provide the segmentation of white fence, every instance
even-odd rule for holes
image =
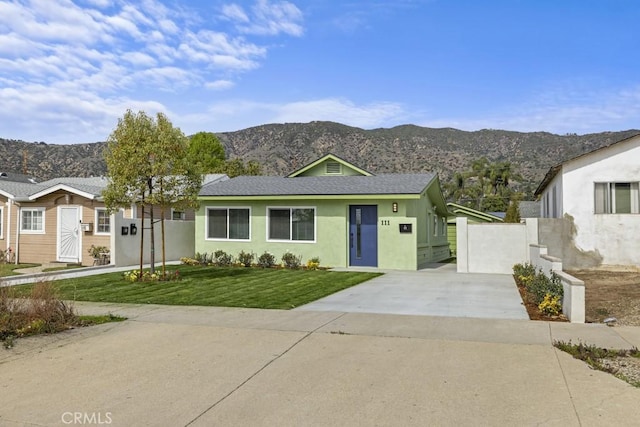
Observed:
[[[529,218],[519,224],[491,223],[468,223],[467,218],[460,217],[456,219],[457,231],[457,272],[462,273],[478,273],[513,274],[513,264],[529,262],[541,268],[545,274],[550,275],[553,270],[562,280],[564,294],[563,301],[563,312],[573,323],[585,323],[585,300],[584,283],[562,271],[562,260],[548,255],[546,246],[538,244],[538,218]]]
[[[119,212],[112,216],[113,231],[111,235],[111,264],[118,266],[138,265],[140,261],[140,238],[144,234],[144,251],[143,263],[150,263],[151,258],[150,249],[151,227],[149,219],[144,219],[144,233],[142,227],[142,220],[126,218]],[[179,221],[165,220],[165,261],[176,261],[183,257],[193,257],[195,248],[195,221]],[[154,225],[154,258],[156,263],[162,262],[162,256],[161,223],[157,221]]]

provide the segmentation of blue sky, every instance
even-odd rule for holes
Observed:
[[[640,25],[640,3],[636,0],[299,0],[284,1],[270,0],[0,0],[0,137],[52,143],[74,143],[104,141],[127,109],[164,113],[187,134],[203,131],[231,131],[268,123],[302,122],[329,120],[367,129],[407,124],[475,130],[486,128],[579,134],[640,128]]]

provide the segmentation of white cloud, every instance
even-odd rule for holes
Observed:
[[[239,74],[258,68],[268,53],[267,47],[253,42],[247,34],[222,32],[218,26],[221,16],[206,16],[173,2],[157,0],[33,0],[19,1],[0,0],[0,106],[0,119],[5,133],[1,137],[30,138],[64,143],[63,131],[80,136],[69,142],[103,139],[109,134],[97,135],[105,130],[104,121],[113,121],[132,105],[167,110],[157,99],[162,99],[163,93],[176,93],[193,89],[226,90],[232,89]],[[276,34],[298,34],[302,32],[300,11],[290,3],[258,1],[244,24],[254,26],[258,24],[272,29],[253,32]],[[222,17],[242,23],[242,8],[231,5],[224,8]],[[74,131],[74,117],[78,125]]]
[[[217,81],[209,82],[205,83],[205,88],[218,91],[221,90],[227,90],[235,86],[235,83],[229,80],[215,80]]]
[[[179,117],[182,129],[191,133],[204,130],[217,132],[237,130],[261,124],[321,121],[333,121],[356,127],[369,128],[394,126],[405,122],[408,115],[403,105],[391,102],[380,102],[363,104],[359,105],[349,100],[340,98],[323,99],[283,103],[264,103],[245,100],[230,100],[211,104],[204,113],[184,114]]]
[[[222,7],[222,12],[223,16],[230,20],[239,22],[244,23],[249,23],[249,18],[242,8],[236,4],[229,4]]]
[[[287,1],[281,1],[271,2],[267,0],[257,0],[255,4],[251,7],[251,13],[246,13],[242,7],[236,4],[225,5],[222,10],[224,17],[235,23],[238,29],[242,32],[247,34],[268,35],[274,36],[282,33],[294,36],[300,36],[304,33],[304,29],[302,25],[303,19],[303,14],[297,6]]]
[[[494,112],[482,117],[465,118],[451,117],[420,120],[419,125],[434,127],[452,127],[465,130],[492,129],[506,129],[526,132],[543,131],[561,134],[566,133],[590,133],[611,130],[613,125],[620,129],[640,128],[637,119],[640,115],[640,86],[615,90],[591,91],[570,88],[554,88],[543,92],[527,102]]]

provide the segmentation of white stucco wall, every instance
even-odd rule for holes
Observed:
[[[457,217],[456,221],[457,229],[457,271],[461,273],[482,273],[513,274],[512,268],[514,264],[527,262],[529,258],[529,249],[528,231],[527,224],[488,223],[469,223],[465,217]]]
[[[640,244],[637,239],[640,234],[640,214],[595,214],[594,187],[595,182],[640,182],[640,135],[625,141],[621,142],[570,161],[564,164],[562,170],[558,175],[562,175],[562,212],[574,218],[576,230],[575,244],[578,249],[584,251],[597,251],[602,257],[602,265],[640,265]],[[550,184],[546,190],[552,189]]]
[[[123,218],[122,212],[118,212],[112,216],[113,232],[111,238],[111,263],[117,266],[134,266],[139,264],[140,258],[140,240],[142,233],[141,226],[142,220],[136,219]],[[174,221],[166,220],[165,225],[165,251],[166,261],[176,261],[183,257],[193,257],[195,249],[195,221]],[[154,227],[155,257],[156,263],[161,263],[162,256],[161,223],[157,222]],[[144,240],[144,263],[150,263],[150,220],[145,221]],[[135,225],[137,229],[136,235],[130,235],[130,228],[131,224]],[[122,234],[122,227],[127,227],[128,234]]]

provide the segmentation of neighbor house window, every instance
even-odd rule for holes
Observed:
[[[614,183],[595,183],[595,214],[609,214],[640,213],[640,206],[639,182],[616,182]]]
[[[211,239],[250,240],[250,225],[249,220],[250,216],[250,212],[249,208],[207,208],[206,238]]]
[[[315,241],[315,208],[282,208],[268,208],[268,240],[274,240],[305,241]]]
[[[4,224],[4,208],[2,207],[0,207],[0,239],[4,238],[4,232],[3,228]]]
[[[21,213],[21,231],[27,233],[44,233],[44,216],[45,208],[22,208]]]
[[[96,211],[95,225],[96,224],[95,230],[95,234],[110,234],[110,216],[106,209],[97,208]]]
[[[185,217],[185,212],[181,210],[177,210],[172,208],[171,211],[171,219],[174,220],[185,220],[186,216]]]

